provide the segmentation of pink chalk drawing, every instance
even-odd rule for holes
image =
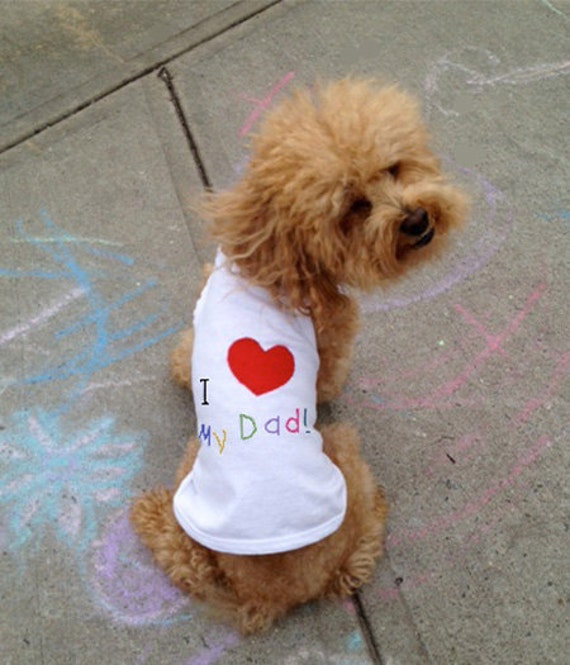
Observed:
[[[273,86],[266,96],[260,100],[242,96],[242,99],[254,104],[254,108],[251,112],[243,125],[238,132],[239,137],[243,137],[246,136],[253,126],[268,107],[269,107],[276,96],[295,76],[295,71],[289,72]]]
[[[519,329],[534,306],[540,299],[548,287],[545,282],[540,282],[529,294],[520,310],[499,333],[488,332],[482,323],[462,305],[456,303],[455,310],[460,318],[484,340],[484,347],[464,364],[461,370],[449,378],[445,380],[446,369],[455,366],[453,361],[461,362],[465,352],[459,339],[455,348],[447,352],[443,352],[440,357],[412,370],[399,370],[393,374],[378,378],[366,377],[358,382],[358,388],[370,391],[377,388],[379,395],[368,394],[364,402],[358,403],[348,392],[344,397],[345,401],[357,406],[377,410],[386,410],[405,411],[415,409],[432,409],[453,408],[458,405],[457,394],[493,357],[503,355],[503,346]],[[435,382],[430,381],[430,387],[425,394],[412,397],[398,393],[394,385],[405,380],[407,391],[412,384],[421,385],[420,379],[426,376],[435,377]],[[561,372],[566,370],[567,362],[561,366]],[[563,379],[557,376],[554,385]]]
[[[455,306],[456,311],[463,317],[465,321],[483,335],[486,342],[486,345],[465,368],[462,372],[435,391],[431,397],[431,401],[437,402],[440,398],[450,397],[461,387],[467,383],[473,374],[489,360],[494,354],[502,353],[501,346],[511,335],[515,333],[529,313],[533,305],[542,295],[546,288],[546,283],[542,282],[529,296],[520,312],[512,319],[503,331],[497,335],[493,335],[486,333],[480,323],[460,305]]]
[[[127,510],[118,513],[107,523],[100,538],[93,543],[85,576],[88,588],[92,595],[94,603],[119,622],[135,626],[172,623],[173,621],[188,620],[192,614],[190,601],[184,594],[171,585],[166,576],[160,572],[130,527]]]
[[[556,360],[556,363],[547,387],[541,394],[528,400],[516,417],[516,421],[521,424],[527,422],[535,411],[545,405],[554,397],[561,387],[563,382],[570,374],[570,351],[562,353]]]

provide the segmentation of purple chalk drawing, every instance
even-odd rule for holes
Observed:
[[[469,222],[464,229],[457,233],[455,241],[450,251],[437,263],[428,265],[410,278],[391,288],[388,292],[376,294],[362,299],[362,309],[366,312],[383,311],[402,307],[437,296],[478,271],[486,265],[508,237],[513,224],[513,215],[511,206],[503,193],[481,175],[471,169],[459,167],[444,159],[448,170],[458,172],[467,180],[474,199],[477,203],[471,215],[473,221]]]
[[[163,573],[157,568],[131,528],[128,517],[128,511],[124,510],[112,518],[107,524],[100,538],[92,544],[92,552],[87,564],[86,580],[94,601],[116,620],[129,625],[139,626],[153,624],[164,624],[191,618],[189,599],[171,584]]]

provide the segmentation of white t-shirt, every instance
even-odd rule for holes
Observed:
[[[319,361],[313,324],[309,317],[280,309],[265,290],[248,284],[228,265],[224,256],[218,253],[215,269],[202,292],[194,312],[194,342],[192,358],[192,383],[200,448],[195,464],[174,495],[174,511],[179,524],[192,538],[215,551],[238,554],[266,554],[292,550],[318,541],[334,532],[342,522],[346,507],[346,484],[341,472],[323,452],[321,435],[314,427],[316,419],[316,381]]]

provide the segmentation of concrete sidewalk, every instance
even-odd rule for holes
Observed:
[[[570,507],[568,488],[570,222],[568,0],[433,1],[109,0],[0,0],[0,434],[1,576],[0,662],[13,664],[322,665],[497,665],[568,663],[570,579],[568,558]],[[297,85],[351,74],[398,81],[421,98],[441,157],[473,196],[472,219],[448,256],[390,290],[362,299],[364,323],[347,389],[326,416],[356,423],[375,476],[386,486],[391,506],[386,554],[373,580],[352,603],[317,603],[300,609],[265,635],[244,640],[208,620],[158,572],[129,529],[126,514],[131,496],[158,483],[169,483],[186,440],[196,427],[189,397],[169,382],[166,357],[178,331],[188,324],[202,263],[213,255],[190,204],[207,182],[221,188],[236,179],[247,155],[247,136],[267,107]]]

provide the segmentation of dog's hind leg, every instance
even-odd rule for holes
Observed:
[[[191,539],[182,529],[175,518],[172,505],[174,491],[160,487],[143,494],[134,500],[130,513],[130,519],[135,531],[149,549],[160,568],[168,575],[174,584],[197,599],[203,599],[209,596],[218,583],[220,573],[214,557],[211,552]],[[198,441],[191,439],[176,474],[176,486],[192,468],[198,449]]]
[[[188,537],[176,521],[172,507],[173,492],[164,488],[157,488],[138,497],[131,508],[130,517],[134,530],[149,549],[158,565],[169,577],[175,585],[198,600],[204,600],[216,585],[219,574],[216,564],[209,551]]]
[[[382,540],[387,512],[387,506],[383,492],[375,483],[368,465],[360,458],[358,435],[353,428],[344,424],[335,424],[322,429],[325,452],[341,470],[345,478],[347,487],[347,509],[343,523],[334,536],[345,550],[337,568],[331,576],[325,595],[342,596],[350,595],[372,577],[376,561],[382,554]]]
[[[383,525],[386,515],[387,509],[382,488],[377,488],[371,511],[366,520],[361,524],[362,532],[354,549],[333,576],[328,589],[329,594],[342,597],[350,595],[371,579],[375,567],[375,563],[382,553],[382,541]]]

